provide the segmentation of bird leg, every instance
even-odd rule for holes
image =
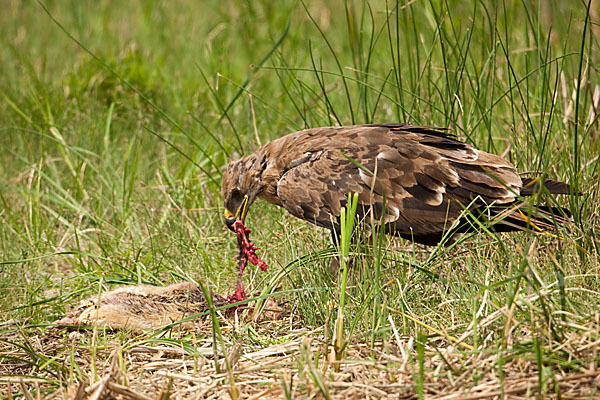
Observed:
[[[245,227],[242,221],[238,220],[233,225],[234,231],[236,234],[238,242],[239,253],[238,260],[238,281],[236,289],[232,295],[228,297],[228,301],[232,303],[248,299],[244,290],[242,278],[243,273],[249,261],[254,265],[258,266],[261,270],[266,271],[269,266],[256,255],[255,251],[260,249],[255,244],[251,243],[248,237],[251,231],[249,228]]]

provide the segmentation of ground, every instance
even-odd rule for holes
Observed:
[[[51,383],[55,398],[100,398],[106,396],[119,398],[148,399],[170,397],[179,399],[194,398],[314,398],[351,399],[377,398],[414,399],[422,397],[430,399],[520,399],[540,396],[544,398],[597,398],[600,387],[600,372],[597,368],[598,331],[570,337],[552,351],[564,353],[573,358],[591,360],[587,366],[573,370],[567,364],[558,369],[543,368],[540,372],[534,360],[514,354],[508,356],[499,351],[489,352],[474,351],[457,345],[449,346],[445,340],[433,340],[415,356],[415,338],[396,336],[391,340],[369,344],[354,342],[349,344],[344,360],[337,364],[321,327],[314,330],[295,326],[293,322],[279,320],[254,324],[256,337],[271,338],[271,342],[257,342],[242,336],[232,343],[226,343],[229,368],[225,365],[223,357],[214,358],[210,322],[198,323],[194,330],[184,332],[193,347],[174,346],[168,336],[184,334],[176,331],[148,337],[129,338],[126,342],[110,340],[92,354],[89,349],[98,336],[106,335],[104,331],[84,332],[55,332],[30,336],[30,349],[64,366],[61,384]],[[29,366],[16,360],[2,366],[3,381],[9,383],[4,390],[22,391],[25,387],[32,397],[49,390],[49,380],[31,375]],[[235,331],[244,331],[244,324],[234,319],[223,319],[222,334],[226,337],[236,337]],[[10,353],[15,357],[27,357],[27,351],[14,347]],[[87,380],[80,380],[79,373],[88,376]]]
[[[304,2],[234,1],[54,2],[5,0],[0,15],[0,314],[0,397],[27,398],[383,398],[598,398],[597,349],[600,321],[599,201],[600,3],[541,0],[537,2],[393,1]],[[253,303],[273,302],[283,311],[274,318],[248,318],[250,311],[207,308],[185,322],[140,331],[56,325],[84,300],[96,301],[118,287],[144,285],[160,288],[183,282],[226,297],[236,288],[236,237],[223,226],[219,179],[227,161],[248,154],[267,141],[306,127],[377,122],[401,122],[448,127],[462,140],[510,159],[525,177],[541,175],[570,183],[581,196],[533,196],[535,204],[561,204],[573,214],[571,222],[551,230],[497,235],[481,227],[447,247],[424,247],[388,237],[365,237],[357,230],[348,254],[352,267],[346,280],[329,274],[330,259],[341,252],[323,231],[260,201],[253,206],[246,222],[269,270],[246,269],[244,281]]]

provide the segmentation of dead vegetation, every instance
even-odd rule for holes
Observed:
[[[519,399],[538,398],[569,399],[600,398],[600,371],[597,366],[600,338],[597,319],[584,326],[570,323],[558,328],[568,332],[559,341],[548,339],[547,332],[524,332],[517,322],[509,319],[504,329],[509,334],[500,340],[497,330],[489,330],[485,340],[476,347],[467,344],[468,332],[455,340],[455,345],[439,335],[402,336],[395,329],[389,341],[379,341],[372,344],[356,341],[349,343],[338,373],[331,340],[323,328],[312,330],[300,327],[288,309],[278,320],[246,323],[247,312],[220,315],[222,338],[215,341],[210,319],[202,318],[147,335],[132,336],[130,331],[108,331],[102,328],[71,330],[58,326],[44,328],[25,328],[4,323],[0,343],[4,361],[0,367],[0,392],[2,398],[59,399],[197,399],[319,398],[336,399],[392,398],[397,399]],[[541,345],[538,358],[519,352],[524,337]],[[501,309],[480,322],[479,329],[485,329],[510,312],[506,309]],[[521,301],[521,305],[535,300],[527,297]]]
[[[599,159],[600,93],[598,59],[598,2],[514,2],[414,1],[280,2],[276,10],[269,1],[216,1],[206,8],[195,2],[71,2],[7,2],[0,17],[2,72],[0,82],[0,259],[0,399],[251,399],[261,398],[600,399],[598,356],[600,318]],[[449,249],[426,250],[396,242],[354,251],[359,256],[349,277],[344,329],[333,329],[342,291],[326,269],[336,251],[327,236],[257,202],[249,219],[256,243],[272,268],[264,274],[246,273],[247,288],[278,300],[284,311],[272,306],[267,319],[248,318],[250,310],[215,314],[194,285],[165,286],[192,278],[225,295],[233,287],[237,270],[231,262],[237,253],[232,235],[224,230],[218,192],[225,160],[251,152],[258,145],[304,127],[356,123],[406,122],[449,126],[460,139],[510,159],[525,176],[542,174],[569,182],[585,195],[561,200],[573,215],[573,226],[564,231],[510,238],[484,233]],[[83,297],[87,300],[61,323],[75,327],[51,326]],[[162,289],[187,288],[181,296],[165,297]],[[336,332],[346,348],[337,352],[332,346]],[[125,290],[110,292],[116,285],[131,285]]]

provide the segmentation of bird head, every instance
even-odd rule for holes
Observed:
[[[233,231],[233,224],[238,220],[244,221],[249,208],[262,189],[260,174],[261,170],[257,166],[257,159],[256,155],[252,155],[230,162],[222,176],[222,182],[221,193],[225,208],[224,216],[226,226]]]

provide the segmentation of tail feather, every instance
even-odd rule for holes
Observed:
[[[540,234],[554,234],[557,227],[568,223],[571,213],[566,208],[560,207],[537,206],[531,207],[526,203],[521,202],[506,206],[493,206],[482,209],[474,210],[472,216],[486,225],[491,232],[511,232],[528,230]],[[435,246],[446,236],[445,246],[449,245],[454,242],[458,234],[471,232],[477,229],[478,225],[472,222],[465,221],[450,232],[429,233],[425,234],[415,233],[395,233],[402,237],[424,245]]]
[[[570,211],[563,207],[536,206],[532,208],[527,204],[523,203],[519,203],[505,209],[499,210],[493,210],[494,214],[490,220],[492,224],[492,229],[497,232],[504,232],[519,231],[528,229],[540,232],[546,232],[555,230],[556,226],[562,225],[568,222],[571,215]]]
[[[522,178],[522,188],[520,194],[523,196],[530,196],[540,192],[542,190],[547,190],[551,194],[571,194],[571,187],[569,184],[553,180],[546,180],[542,182],[539,177],[537,178]]]
[[[572,215],[568,209],[559,206],[555,207],[540,205],[532,205],[527,202],[518,201],[507,205],[492,205],[478,204],[470,210],[472,216],[489,227],[490,231],[499,232],[530,231],[538,233],[553,234],[559,226],[568,224]],[[455,227],[449,232],[408,233],[394,232],[402,237],[426,245],[437,245],[445,236],[450,238],[444,245],[450,245],[457,234],[470,232],[477,229],[478,225],[472,222],[463,220],[461,224]],[[522,188],[520,192],[520,196],[532,196],[542,191],[554,195],[566,194],[575,195],[582,195],[578,192],[573,192],[569,184],[553,180],[542,180],[538,177],[533,179],[529,178],[522,178]]]

